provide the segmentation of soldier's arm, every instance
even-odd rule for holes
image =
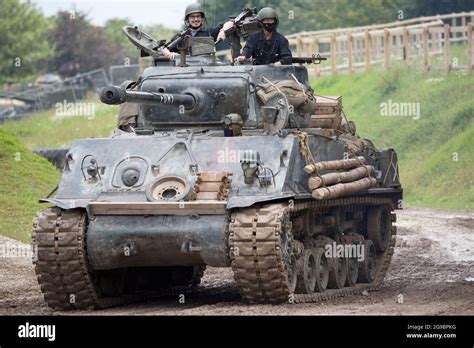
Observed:
[[[280,48],[279,61],[284,65],[288,65],[292,64],[292,53],[289,47],[289,43],[287,39],[284,37],[282,37],[282,40]]]
[[[221,23],[216,27],[209,30],[212,37],[213,37],[214,41],[216,41],[219,35],[220,30],[223,28],[223,24]]]
[[[175,41],[179,36],[179,34],[177,34],[169,41],[170,43]],[[179,52],[177,48],[172,48],[172,49],[168,51],[172,52],[177,53]]]
[[[241,56],[245,56],[248,59],[253,56],[256,44],[254,35],[250,35],[246,41],[245,45],[242,51]]]

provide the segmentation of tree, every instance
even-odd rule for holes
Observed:
[[[106,34],[104,28],[93,26],[87,19],[84,13],[77,11],[60,11],[56,16],[55,26],[51,31],[49,35],[50,40],[55,43],[55,54],[49,65],[50,69],[58,72],[63,76],[73,76],[79,73],[101,68],[107,68],[111,65],[118,64],[123,64],[123,57],[120,46],[113,42]]]
[[[137,63],[139,55],[139,51],[128,39],[124,33],[122,29],[125,26],[131,26],[131,20],[127,18],[115,18],[107,20],[105,24],[105,33],[110,40],[118,47],[120,48],[119,53],[122,59],[122,62],[125,63],[129,62],[130,64]]]
[[[42,13],[29,2],[21,2],[18,0],[2,0],[0,15],[0,82],[2,83],[8,80],[19,81],[30,78],[36,74],[36,72],[45,68],[47,60],[52,55],[52,50],[47,38],[47,33],[51,25],[50,21],[42,15]]]
[[[157,24],[153,25],[150,25],[144,26],[140,29],[142,30],[158,41],[161,40],[170,40],[176,34],[176,30],[175,29],[171,29],[166,27],[161,24]]]
[[[216,0],[199,0],[205,7],[208,20],[211,25],[224,22],[229,16],[238,14],[243,7],[256,7],[260,9],[267,6],[273,7],[280,16],[280,31],[285,34],[290,34],[303,31],[312,31],[316,30],[368,25],[395,21],[402,19],[464,11],[474,10],[474,1],[470,0],[352,0],[228,0],[224,1]]]
[[[411,1],[407,0],[406,8],[408,11],[410,17],[426,16],[430,16],[440,14],[446,14],[456,12],[470,11],[474,10],[474,2],[471,0],[423,0]]]

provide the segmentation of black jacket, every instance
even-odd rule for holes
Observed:
[[[214,41],[216,41],[219,33],[223,26],[221,23],[218,27],[214,28],[204,28],[204,26],[201,26],[194,36],[195,37],[213,37]],[[172,42],[179,37],[179,35],[177,34],[169,41]],[[178,52],[178,50],[177,49],[173,49],[170,51],[174,52]]]
[[[250,35],[246,41],[242,54],[247,58],[253,57],[254,61],[254,64],[259,65],[271,64],[279,61],[283,64],[288,65],[292,63],[292,54],[289,48],[289,42],[283,35],[275,31],[268,42],[264,37],[263,30],[261,30]]]

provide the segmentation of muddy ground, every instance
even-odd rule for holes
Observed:
[[[69,314],[126,315],[346,315],[400,315],[474,315],[474,212],[450,212],[422,209],[410,209],[398,213],[398,235],[394,257],[382,289],[378,291],[314,304],[250,305],[241,302],[233,281],[231,269],[208,268],[203,279],[203,291],[193,295],[185,295],[183,304],[178,296],[169,297],[128,306],[98,311],[55,312],[48,308],[39,289],[31,260],[27,257],[19,255],[5,255],[6,246],[11,248],[13,244],[21,249],[24,245],[0,236],[0,252],[3,245],[3,256],[0,260],[0,315],[27,314],[32,315]]]

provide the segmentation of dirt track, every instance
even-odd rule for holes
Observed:
[[[294,315],[341,315],[416,314],[420,315],[443,314],[465,314],[474,315],[474,213],[450,212],[417,209],[398,212],[398,234],[396,248],[392,263],[382,289],[368,294],[342,298],[328,302],[312,304],[258,305],[247,305],[240,302],[238,293],[233,285],[232,272],[228,269],[209,268],[203,279],[204,291],[195,295],[186,295],[184,304],[179,303],[179,297],[170,297],[138,304],[98,311],[67,312],[63,314],[132,315]],[[45,304],[38,285],[30,258],[20,257],[1,258],[0,267],[0,315],[11,314],[25,314],[38,315],[55,313]],[[0,246],[22,245],[0,236]],[[399,295],[403,295],[403,303],[398,303]]]

